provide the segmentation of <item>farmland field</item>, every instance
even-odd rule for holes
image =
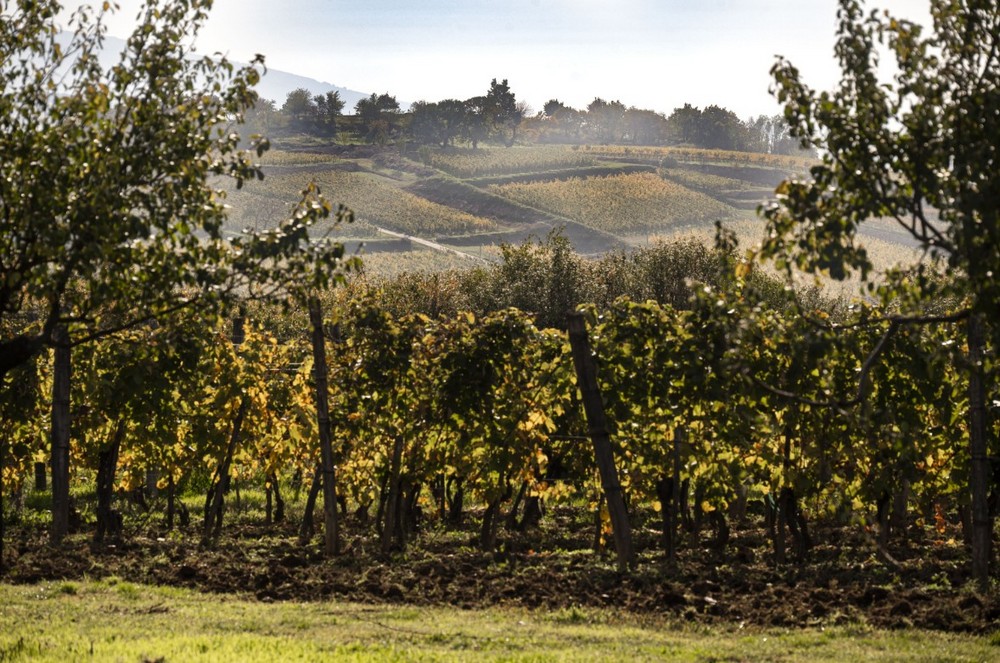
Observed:
[[[708,196],[651,174],[631,174],[627,175],[525,184],[512,184],[490,187],[493,193],[576,220],[582,224],[623,236],[662,230],[678,225],[704,224],[710,226],[714,220],[732,217],[736,211]]]
[[[587,153],[561,146],[548,147],[482,148],[476,150],[466,149],[453,149],[445,151],[429,150],[424,152],[427,164],[456,177],[469,178],[517,173],[528,173],[594,165],[596,159]]]
[[[771,198],[775,186],[785,178],[806,172],[811,162],[801,157],[668,147],[599,146],[533,146],[400,150],[396,147],[302,144],[293,141],[278,145],[261,158],[265,179],[242,188],[228,187],[226,201],[230,208],[229,230],[266,229],[290,214],[307,182],[314,181],[328,201],[347,204],[356,214],[351,226],[318,229],[359,249],[370,261],[369,272],[398,272],[406,264],[419,271],[435,270],[468,263],[455,255],[401,261],[376,257],[429,248],[380,233],[379,228],[434,242],[470,255],[472,261],[493,259],[500,244],[519,244],[559,229],[579,253],[590,256],[688,235],[712,242],[715,221],[723,221],[746,247],[758,243],[763,225],[756,215],[757,207]],[[877,264],[883,267],[911,258],[908,238],[893,222],[872,223],[863,238]]]

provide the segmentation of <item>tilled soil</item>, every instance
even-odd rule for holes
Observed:
[[[878,560],[871,537],[857,527],[814,528],[815,545],[806,558],[775,566],[767,540],[759,528],[735,529],[729,545],[721,552],[686,539],[674,567],[656,547],[656,531],[637,529],[636,543],[640,551],[638,568],[626,574],[616,572],[613,555],[589,550],[592,533],[569,517],[530,533],[505,532],[497,552],[485,553],[475,548],[473,530],[448,531],[436,526],[418,535],[406,551],[380,556],[375,537],[346,530],[343,554],[325,560],[317,541],[304,547],[297,544],[293,527],[240,524],[229,528],[214,548],[199,547],[197,532],[135,533],[120,545],[93,547],[85,534],[72,535],[61,548],[48,547],[42,530],[16,529],[7,545],[7,568],[2,580],[15,583],[114,576],[133,582],[187,587],[206,592],[247,593],[262,601],[337,599],[362,602],[448,605],[465,608],[505,605],[545,609],[576,607],[609,608],[637,613],[653,613],[701,623],[725,623],[764,627],[796,627],[857,623],[883,628],[920,628],[988,634],[1000,627],[1000,595],[975,591],[969,579],[966,548],[947,534],[911,532],[909,541],[895,543],[891,550],[897,564],[891,568]]]

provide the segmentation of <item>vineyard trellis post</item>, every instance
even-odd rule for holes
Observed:
[[[44,462],[39,461],[34,464],[34,478],[35,490],[38,492],[44,492],[47,488],[47,476],[46,467]]]
[[[317,420],[319,430],[322,472],[322,485],[324,501],[324,553],[329,556],[337,554],[339,533],[335,486],[335,473],[329,417],[328,384],[322,307],[318,297],[311,297],[308,306],[312,332],[312,339],[316,396]]]
[[[967,324],[968,356],[970,367],[968,392],[969,396],[970,483],[972,531],[972,562],[973,576],[983,590],[988,589],[993,521],[990,512],[988,493],[989,478],[988,473],[989,463],[988,454],[983,357],[985,342],[982,320],[977,313],[969,317]]]
[[[70,496],[69,491],[70,429],[70,394],[71,350],[69,332],[65,325],[59,325],[54,332],[55,343],[52,392],[51,447],[52,505],[51,543],[58,545],[69,531]]]
[[[0,433],[0,576],[3,575],[6,569],[4,561],[4,544],[6,532],[6,523],[4,502],[5,498],[4,487],[3,472],[6,462],[8,440],[5,434]]]
[[[677,559],[678,537],[678,529],[680,513],[681,486],[680,477],[681,464],[680,447],[685,440],[686,429],[678,426],[674,431],[671,456],[672,466],[672,479],[670,483],[671,493],[668,522],[669,527],[668,542],[668,559],[671,566],[676,565]]]
[[[582,312],[575,311],[568,314],[568,333],[580,391],[602,483],[602,487],[607,501],[617,555],[619,572],[635,566],[635,559],[630,524],[608,432],[604,407],[597,379],[597,368],[589,343],[585,318]]]

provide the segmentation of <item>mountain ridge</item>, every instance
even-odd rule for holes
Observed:
[[[358,100],[369,97],[370,93],[354,90],[323,81],[282,70],[266,67],[266,71],[255,88],[261,99],[271,99],[280,108],[289,92],[301,88],[309,90],[313,95],[324,94],[331,91],[338,91],[345,104],[345,109],[353,109]],[[126,40],[107,34],[104,39],[104,45],[98,56],[102,66],[107,68],[117,63],[119,56],[126,47]],[[61,45],[65,47],[72,37],[71,33],[64,31],[59,34]],[[247,63],[231,60],[232,64],[243,65]],[[408,104],[401,103],[405,108]]]

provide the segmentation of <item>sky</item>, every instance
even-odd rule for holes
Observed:
[[[195,44],[199,52],[224,52],[231,60],[248,61],[256,53],[265,54],[267,66],[362,92],[388,92],[401,101],[464,99],[486,93],[492,78],[507,79],[518,100],[527,102],[536,112],[552,98],[582,109],[596,97],[667,113],[687,102],[702,108],[713,103],[731,109],[741,118],[781,112],[769,91],[769,70],[779,53],[794,62],[811,88],[828,89],[838,80],[834,52],[837,0],[215,0],[211,15]],[[878,0],[867,7],[891,10],[894,16],[926,23],[928,0]],[[109,34],[127,37],[141,0],[117,0],[121,10],[109,21]]]

